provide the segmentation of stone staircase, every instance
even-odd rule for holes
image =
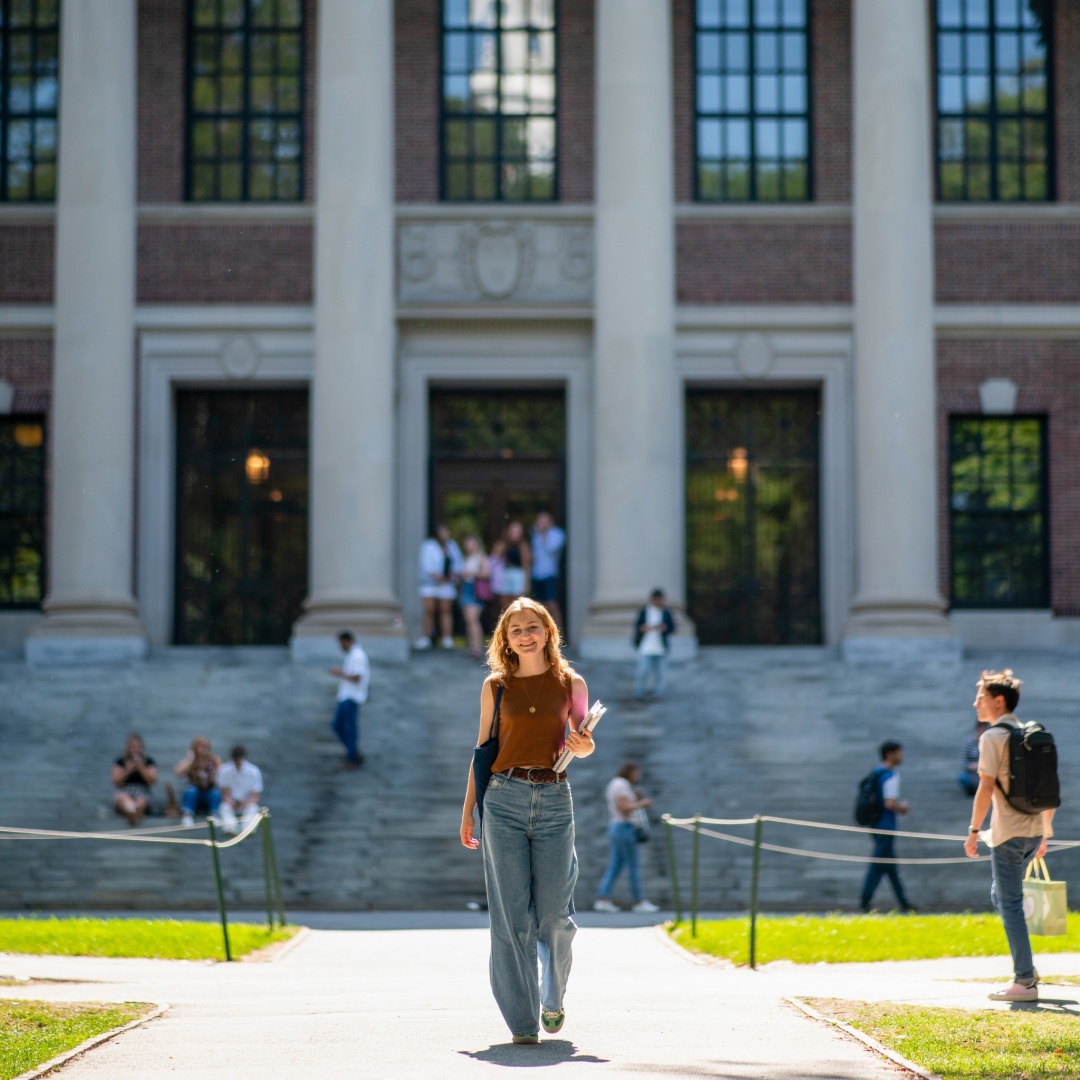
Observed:
[[[356,774],[337,770],[341,750],[329,729],[336,683],[321,670],[292,664],[284,650],[169,649],[126,668],[33,669],[18,661],[0,661],[0,824],[85,830],[126,829],[112,813],[108,769],[129,730],[140,730],[165,779],[195,733],[207,733],[219,754],[241,740],[264,772],[287,904],[293,909],[454,909],[484,896],[480,856],[460,848],[457,830],[484,669],[461,654],[423,653],[404,665],[375,667],[371,700],[362,715],[362,744],[368,763]],[[958,747],[972,720],[973,685],[982,667],[1006,662],[1002,656],[976,656],[957,666],[896,672],[850,668],[827,650],[705,649],[697,661],[673,668],[665,701],[639,705],[628,697],[632,663],[579,664],[592,693],[609,705],[593,759],[572,766],[581,875],[577,904],[588,907],[607,860],[604,785],[626,757],[640,761],[655,815],[745,817],[757,813],[849,824],[856,782],[874,764],[876,744],[891,736],[905,744],[904,795],[913,805],[905,826],[915,831],[964,833],[970,805],[954,783]],[[75,841],[0,841],[0,909],[199,909],[214,905],[209,853],[204,848]],[[1059,814],[1058,835],[1080,838],[1077,780],[1080,749],[1074,654],[1033,653],[1007,658],[1027,682],[1020,714],[1044,721],[1059,740],[1065,805]],[[851,909],[857,897],[863,866],[765,853],[762,865],[762,904],[766,910]],[[985,866],[909,867],[902,871],[913,901],[925,909],[987,908],[990,873]],[[750,849],[702,838],[701,909],[744,910],[749,890]],[[262,901],[261,850],[256,840],[222,853],[230,905],[257,909]],[[791,846],[863,854],[865,838],[769,824],[765,840]],[[662,829],[642,850],[647,895],[667,907],[673,900]],[[691,837],[675,833],[684,904],[688,901]],[[903,855],[956,855],[959,849],[934,842],[900,841]],[[1080,856],[1068,852],[1052,862],[1056,877],[1073,878]],[[727,830],[749,838],[751,828]]]

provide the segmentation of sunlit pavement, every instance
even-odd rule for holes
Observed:
[[[135,1000],[170,1003],[168,1014],[86,1054],[63,1068],[63,1078],[206,1078],[266,1080],[277,1078],[434,1078],[483,1076],[494,1066],[559,1066],[560,1077],[705,1077],[736,1080],[816,1077],[847,1080],[901,1075],[898,1069],[856,1042],[800,1014],[783,1000],[787,996],[890,1000],[984,1008],[988,984],[968,980],[1005,980],[1007,958],[848,965],[774,965],[757,972],[692,959],[665,941],[659,927],[616,929],[585,926],[577,937],[564,1031],[532,1047],[511,1046],[487,985],[487,933],[481,929],[316,930],[276,961],[227,964],[0,955],[0,974],[86,981],[0,988],[2,995],[70,1001]],[[1046,987],[1049,1007],[1076,1010],[1080,988]],[[1080,973],[1080,955],[1061,955],[1041,963],[1045,973]],[[421,926],[432,922],[421,915],[412,917]]]

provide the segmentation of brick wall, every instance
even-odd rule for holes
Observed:
[[[1080,224],[1073,222],[1038,222],[962,223],[938,223],[935,231],[937,298],[940,302],[1015,302],[1066,303],[1080,301]]]
[[[851,234],[848,224],[753,223],[725,222],[683,222],[676,229],[677,302],[684,304],[763,303],[845,303],[851,301]]]
[[[1074,0],[1057,0],[1054,9],[1054,86],[1056,131],[1057,197],[1061,202],[1080,202],[1080,5]]]
[[[675,162],[675,197],[677,202],[694,202],[695,93],[694,76],[695,63],[694,46],[694,16],[695,0],[672,0],[673,104],[673,127]]]
[[[51,303],[53,296],[54,274],[54,230],[51,224],[0,225],[0,303]]]
[[[812,0],[810,33],[811,65],[812,182],[814,202],[849,203],[852,196],[852,79],[851,0]]]
[[[183,201],[184,173],[186,25],[186,0],[140,0],[138,11],[138,112],[137,117],[138,163],[138,199],[140,203],[175,203]]]
[[[939,518],[940,582],[943,595],[949,597],[948,416],[954,414],[980,414],[978,387],[988,378],[1009,378],[1019,386],[1017,412],[1048,416],[1051,581],[1051,604],[1057,615],[1080,616],[1080,551],[1076,539],[1080,532],[1080,340],[972,340],[958,339],[938,341],[937,354],[939,414]]]
[[[138,237],[137,301],[141,303],[283,303],[306,304],[312,302],[312,226],[292,223],[201,224],[150,224],[139,226]]]
[[[187,0],[138,0],[138,198],[140,203],[169,204],[184,201],[184,185],[186,122]],[[314,141],[317,57],[316,52],[317,30],[316,26],[317,0],[305,0],[305,123],[304,170],[305,201],[312,201],[314,191]]]
[[[51,337],[42,335],[31,337],[16,337],[0,336],[0,378],[15,387],[15,392],[12,412],[20,414],[40,414],[48,411],[52,377],[52,361],[53,347]]]
[[[441,51],[440,38],[441,0],[395,0],[395,118],[396,196],[399,202],[435,202],[439,200],[440,94],[439,70]]]
[[[594,0],[558,0],[557,79],[559,138],[559,200],[566,203],[589,203],[595,198],[595,5]]]

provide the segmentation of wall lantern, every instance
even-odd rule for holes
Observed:
[[[268,479],[270,468],[270,459],[258,449],[252,449],[247,456],[245,463],[245,469],[248,481],[253,484],[263,483]]]
[[[737,447],[730,453],[728,461],[728,469],[730,474],[737,483],[741,483],[745,481],[748,469],[748,453],[745,448]]]

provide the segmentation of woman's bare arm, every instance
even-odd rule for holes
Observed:
[[[571,690],[571,709],[569,719],[571,730],[566,739],[566,745],[579,757],[586,757],[593,753],[595,746],[591,733],[579,731],[581,722],[588,710],[588,689],[584,679],[579,674],[572,677]]]

